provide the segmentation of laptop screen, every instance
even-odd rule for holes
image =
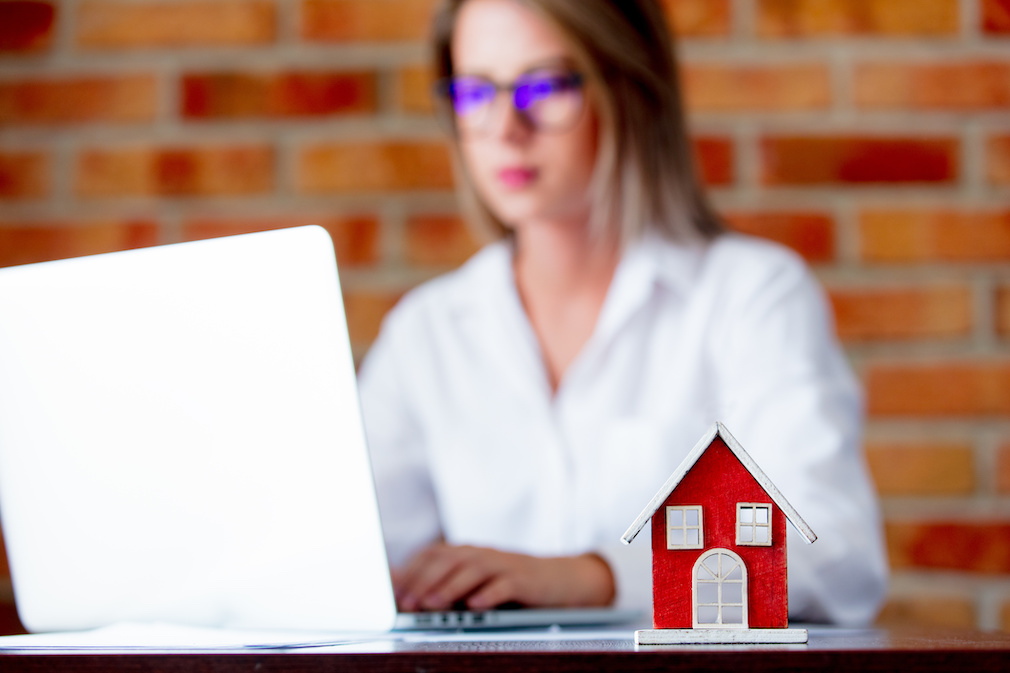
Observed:
[[[158,621],[206,626],[317,630],[384,630],[393,626],[395,611],[358,404],[354,370],[331,240],[320,227],[306,227],[0,269],[0,509],[18,610],[24,624],[32,631],[84,629],[125,621]]]

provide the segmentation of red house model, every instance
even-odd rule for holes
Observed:
[[[628,545],[651,518],[653,571],[654,629],[636,632],[636,643],[643,645],[698,642],[764,643],[807,642],[807,630],[788,628],[786,521],[790,522],[808,544],[814,542],[816,535],[721,423],[716,423],[694,448],[621,538]]]

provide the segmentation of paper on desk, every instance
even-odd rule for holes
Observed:
[[[379,651],[389,651],[396,636],[388,633],[377,634],[279,631],[258,631],[206,628],[156,623],[123,623],[88,631],[32,634],[0,637],[0,651],[66,652],[81,651],[125,652],[130,651],[163,652],[235,651],[329,647],[353,644],[375,643]]]

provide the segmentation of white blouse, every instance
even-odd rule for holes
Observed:
[[[595,551],[608,561],[616,579],[618,606],[651,608],[651,551],[647,534],[625,547],[618,539],[714,421],[721,420],[820,538],[810,546],[790,529],[788,559],[790,615],[795,619],[855,624],[871,621],[886,591],[887,573],[879,512],[860,449],[862,409],[859,389],[834,337],[831,318],[819,287],[797,256],[779,246],[731,233],[707,245],[676,245],[652,236],[628,248],[620,261],[592,335],[552,393],[537,341],[515,288],[509,243],[499,242],[483,249],[459,269],[412,290],[389,314],[359,373],[360,393],[390,560],[396,567],[434,539],[540,555],[571,555]]]

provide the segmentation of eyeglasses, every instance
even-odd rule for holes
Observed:
[[[458,76],[439,81],[436,85],[436,92],[451,104],[457,129],[478,134],[488,131],[494,116],[493,111],[499,92],[511,93],[512,104],[520,117],[536,130],[549,131],[564,131],[571,127],[577,120],[582,110],[584,79],[580,73],[556,68],[540,68],[522,74],[513,83],[501,84],[484,77],[472,75]]]

